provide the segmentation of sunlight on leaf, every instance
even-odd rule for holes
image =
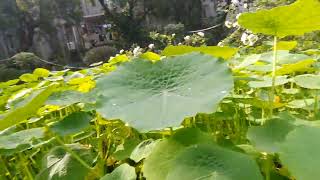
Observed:
[[[199,52],[210,55],[216,57],[222,58],[224,59],[228,59],[235,55],[239,49],[227,47],[211,46],[191,47],[193,46],[168,46],[162,51],[162,55],[165,56],[172,56],[185,54],[195,52]]]
[[[136,180],[137,176],[134,167],[127,165],[129,164],[124,163],[118,167],[111,173],[106,175],[99,180]]]
[[[300,75],[295,77],[294,80],[297,85],[304,88],[311,89],[320,89],[320,75],[306,74],[302,75]]]
[[[291,35],[302,35],[305,33],[311,32],[316,30],[320,30],[320,0],[299,0],[294,3],[290,5],[278,7],[268,10],[260,10],[254,13],[244,13],[239,17],[238,22],[241,26],[245,28],[250,30],[255,33],[262,33],[268,35],[272,35],[280,37],[283,37]]]

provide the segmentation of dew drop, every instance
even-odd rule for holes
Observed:
[[[222,94],[226,94],[228,92],[224,91],[221,91]]]
[[[191,90],[191,88],[188,88],[188,90]]]
[[[113,104],[111,105],[116,106],[118,104]]]

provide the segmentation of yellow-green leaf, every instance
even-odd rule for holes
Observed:
[[[19,123],[33,116],[37,111],[45,102],[47,99],[52,93],[57,85],[52,85],[45,89],[39,91],[35,97],[28,102],[22,107],[20,107],[11,111],[6,114],[5,114],[4,118],[0,120],[0,130],[2,130]]]
[[[112,65],[125,62],[129,61],[129,59],[127,55],[119,55],[109,60],[109,63],[106,64],[111,65]]]
[[[147,52],[143,54],[139,57],[141,58],[149,60],[151,60],[155,61],[160,60],[161,56],[155,53],[151,52]]]
[[[297,41],[279,41],[277,44],[277,49],[280,50],[290,50],[294,49],[297,45],[298,44]]]
[[[250,30],[255,33],[260,33],[280,37],[284,37],[290,35],[303,35],[304,33],[311,32],[316,30],[320,30],[320,0],[299,0],[294,3],[290,5],[277,7],[269,10],[261,10],[254,13],[245,13],[240,16],[237,22],[243,27]]]
[[[24,74],[19,77],[20,80],[26,82],[33,82],[38,81],[38,76],[34,74],[32,74],[26,73],[28,74]]]
[[[224,59],[228,59],[235,55],[237,53],[238,49],[229,47],[210,46],[208,46],[194,47],[190,46],[169,46],[165,48],[162,53],[163,56],[169,56],[180,55],[189,53],[194,52],[199,52],[210,55],[215,57],[219,57]]]
[[[34,70],[33,73],[33,74],[38,76],[39,77],[48,77],[50,73],[51,72],[46,69],[42,68],[38,68]]]
[[[304,72],[313,70],[314,69],[310,66],[315,63],[315,60],[311,59],[307,59],[293,64],[285,64],[279,69],[278,69],[276,73],[277,75],[281,75],[290,74],[298,72]]]

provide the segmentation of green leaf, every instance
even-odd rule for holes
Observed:
[[[274,71],[273,70],[273,69],[272,65],[268,64],[269,65],[251,65],[246,68],[248,70],[258,72],[265,73]]]
[[[8,87],[16,84],[21,80],[18,79],[14,79],[16,80],[10,80],[6,82],[1,82],[0,85],[0,89],[4,88],[8,88]]]
[[[148,52],[144,53],[139,57],[143,59],[151,60],[155,61],[160,60],[161,56],[155,53],[151,52]]]
[[[135,170],[135,168],[125,163],[116,168],[112,173],[106,175],[99,180],[136,180],[137,176]]]
[[[294,80],[297,85],[304,88],[311,89],[320,89],[320,75],[306,74],[302,75],[300,75],[295,77]]]
[[[35,75],[39,77],[44,77],[42,78],[47,77],[48,77],[50,73],[51,72],[46,69],[42,68],[38,68],[34,70],[33,73]]]
[[[36,128],[32,129],[29,129],[6,135],[1,135],[0,138],[0,154],[10,155],[14,153],[23,151],[32,147],[37,144],[36,138],[37,139],[39,139],[44,137],[44,132],[46,131],[42,128]]]
[[[240,69],[256,63],[257,62],[261,59],[262,59],[262,54],[251,54],[253,55],[246,56],[242,62],[236,67],[236,69]]]
[[[4,118],[0,120],[0,130],[2,130],[19,123],[33,116],[38,110],[45,102],[47,99],[52,93],[53,92],[56,85],[52,85],[44,89],[39,91],[38,93],[34,98],[27,102],[26,101],[24,106],[23,106],[8,112],[4,117]]]
[[[254,160],[247,155],[222,148],[216,145],[201,144],[192,146],[186,149],[177,156],[173,162],[173,166],[170,170],[166,179],[169,180],[187,180],[204,179],[211,180],[209,179],[220,180],[231,180],[235,179],[240,180],[262,180],[263,178],[261,174],[258,166]]]
[[[291,120],[276,118],[278,119],[275,119],[267,120],[265,124],[262,126],[256,126],[258,127],[253,126],[249,128],[247,133],[247,137],[254,146],[260,151],[271,153],[279,152],[279,143],[283,142],[288,133],[292,131],[295,127],[291,121]]]
[[[280,50],[291,50],[295,48],[298,44],[298,42],[296,41],[280,41],[278,42],[277,43],[277,49]]]
[[[267,35],[271,35],[281,37],[292,35],[303,35],[304,33],[311,32],[316,30],[320,30],[320,2],[317,0],[299,0],[294,3],[290,5],[286,6],[278,7],[268,10],[260,10],[254,13],[244,13],[239,17],[238,22],[241,26],[245,28],[250,30],[255,33],[262,33]]]
[[[302,73],[307,71],[311,71],[314,69],[310,66],[316,62],[316,61],[312,59],[306,59],[308,60],[303,60],[293,64],[283,64],[281,68],[277,69],[276,74],[279,75],[283,75],[297,73],[301,72]]]
[[[89,124],[92,119],[92,116],[89,114],[85,112],[76,112],[69,115],[62,120],[55,123],[50,126],[50,129],[55,133],[61,136],[65,136],[74,134],[79,132],[89,127],[91,125]]]
[[[69,153],[62,147],[59,146],[54,148],[47,154],[43,160],[42,168],[40,172],[35,179],[39,180],[76,180],[85,179],[90,170],[85,167]],[[65,145],[69,148],[76,154],[84,161],[89,165],[93,163],[95,155],[91,151],[91,149],[85,146],[78,144],[72,144],[68,145]]]
[[[313,105],[315,101],[314,99],[309,99],[306,98],[302,99],[296,99],[292,101],[287,104],[287,107],[294,109],[303,109],[309,107]]]
[[[149,139],[142,142],[137,146],[135,148],[132,152],[130,156],[130,159],[134,160],[137,163],[149,156],[159,141],[159,140],[154,141],[156,140]]]
[[[293,54],[286,50],[278,50],[277,53],[277,64],[279,65],[288,64],[297,63],[303,60],[308,60],[312,59],[311,57],[304,54]],[[255,54],[247,56],[236,68],[239,69],[252,65],[258,62],[262,62],[272,64],[273,60],[273,52],[271,51],[269,52],[268,52],[260,54]]]
[[[287,50],[289,51],[297,47],[298,43],[297,41],[277,41],[277,50]],[[274,47],[272,46],[274,46],[274,42],[272,41],[266,41],[266,45]]]
[[[162,55],[165,56],[172,56],[185,54],[195,52],[199,52],[210,55],[216,57],[222,58],[224,59],[228,59],[235,55],[239,49],[227,47],[211,46],[205,46],[197,47],[187,46],[181,45],[183,46],[169,46],[165,48],[162,52]]]
[[[200,112],[207,113],[214,112],[220,101],[230,92],[233,87],[233,77],[226,63],[210,56],[196,53],[186,55],[166,58],[156,62],[155,63],[141,59],[135,59],[118,67],[117,70],[97,80],[97,84],[96,88],[92,93],[99,97],[97,99],[97,110],[105,119],[120,119],[137,129],[145,131],[179,126],[184,118],[193,116]]]
[[[145,159],[143,167],[144,176],[149,180],[161,180],[166,179],[168,173],[173,167],[172,163],[175,157],[184,149],[192,145],[196,144],[205,143],[209,143],[209,144],[213,142],[212,137],[204,133],[197,129],[192,128],[190,129],[182,129],[176,132],[171,138],[163,140],[157,143],[150,155]]]
[[[263,80],[259,81],[251,81],[249,82],[249,86],[253,88],[261,88],[272,87],[272,78],[270,77],[263,77]],[[275,84],[276,86],[283,85],[289,82],[289,78],[288,80],[286,76],[277,76],[276,79]]]
[[[126,139],[124,143],[118,146],[116,150],[113,155],[115,159],[120,161],[129,158],[131,154],[135,148],[141,141],[138,139],[132,138],[130,139]]]
[[[281,151],[279,152],[279,156],[282,163],[296,179],[301,180],[317,180],[320,176],[320,172],[316,167],[320,167],[320,156],[317,155],[320,151],[320,146],[319,142],[320,134],[320,127],[313,127],[303,126],[297,128],[293,131],[289,133],[284,143],[281,144]]]
[[[94,100],[94,98],[90,96],[92,94],[83,93],[76,91],[68,90],[70,91],[61,91],[53,93],[48,99],[47,98],[46,104],[53,105],[64,106],[68,106],[76,103],[83,102],[93,102]]]
[[[279,65],[285,64],[289,64],[296,63],[300,61],[308,59],[312,59],[311,57],[304,54],[295,54],[288,52],[290,51],[282,50],[278,50],[277,53],[277,64],[281,64]],[[263,53],[259,59],[260,61],[268,63],[272,63],[273,61],[273,52],[266,52],[268,53]]]
[[[33,82],[38,81],[38,76],[34,74],[30,74],[26,73],[28,74],[24,74],[19,77],[20,80],[26,82]]]

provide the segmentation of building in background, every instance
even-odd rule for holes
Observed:
[[[104,45],[106,40],[110,40],[109,36],[108,35],[108,29],[110,29],[111,28],[109,24],[106,24],[105,19],[104,12],[103,8],[100,3],[99,0],[81,0],[81,6],[83,13],[83,21],[81,26],[81,30],[82,36],[85,46],[86,50],[96,46]]]
[[[202,8],[203,18],[208,18],[215,17],[217,14],[216,10],[217,8],[216,3],[218,2],[215,0],[202,0]]]

